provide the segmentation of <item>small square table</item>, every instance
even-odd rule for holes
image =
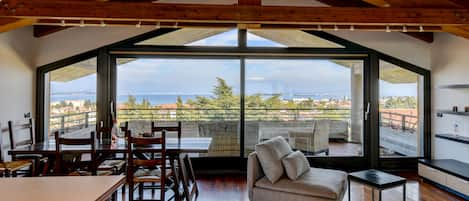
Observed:
[[[406,179],[402,177],[397,176],[377,170],[372,169],[356,172],[350,173],[348,176],[348,193],[349,201],[351,201],[351,188],[350,184],[352,180],[353,181],[365,185],[372,187],[372,200],[374,201],[374,191],[376,188],[379,192],[379,201],[383,200],[382,199],[382,190],[399,186],[403,185],[403,201],[407,200],[406,199]]]

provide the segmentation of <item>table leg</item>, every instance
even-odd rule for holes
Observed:
[[[403,187],[403,201],[406,201],[406,185],[404,182]]]
[[[348,178],[348,201],[351,201],[351,185],[350,178]]]
[[[374,201],[375,201],[375,189],[373,188],[371,188],[372,192],[371,200]]]
[[[179,191],[179,187],[180,183],[179,174],[178,170],[180,170],[176,167],[175,166],[175,161],[177,161],[178,156],[173,155],[169,155],[170,165],[171,163],[171,168],[173,172],[174,176],[174,189],[173,189],[175,194],[174,197],[175,201],[180,201],[181,199],[181,197]]]
[[[379,189],[379,201],[382,201],[382,191],[383,190]]]

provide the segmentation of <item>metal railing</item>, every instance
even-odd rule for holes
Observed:
[[[51,116],[49,119],[49,131],[54,131],[58,130],[66,132],[79,129],[91,127],[96,125],[96,111],[91,111],[87,112],[75,113],[71,114],[57,115]]]
[[[122,109],[118,110],[117,114],[120,121],[144,120],[153,121],[239,121],[240,115],[240,109],[236,108],[222,109],[197,109],[191,108],[169,109]],[[307,120],[320,119],[350,119],[350,109],[335,109],[319,108],[297,109],[273,108],[275,109],[265,108],[245,108],[245,120],[250,121],[261,120],[266,121],[270,120],[272,121],[276,120],[287,121]]]
[[[418,122],[418,116],[404,114],[389,112],[380,112],[380,126],[385,127],[390,127],[390,128],[404,132],[414,133],[416,130]]]
[[[169,109],[154,108],[148,109],[131,108],[129,109],[119,109],[117,113],[119,121],[123,122],[126,121],[143,120],[150,121],[239,121],[240,117],[240,109],[236,108],[224,109],[197,109],[191,108]],[[351,109],[311,108],[301,109],[279,108],[245,108],[245,121],[302,121],[322,119],[341,120],[350,120],[351,116]],[[62,115],[58,115],[50,117],[49,130],[60,130],[65,131],[86,128],[96,125],[96,111]],[[413,133],[416,129],[418,121],[418,117],[416,116],[390,112],[380,112],[380,126],[389,127],[403,131]]]

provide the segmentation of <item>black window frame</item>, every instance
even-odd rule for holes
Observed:
[[[97,109],[97,122],[102,121],[107,125],[112,125],[110,113],[110,108],[116,97],[116,59],[120,57],[153,58],[157,57],[212,58],[220,57],[240,59],[241,107],[240,124],[244,128],[244,110],[245,70],[244,62],[246,58],[297,58],[320,59],[362,59],[364,63],[364,104],[369,102],[371,107],[370,115],[364,126],[363,156],[351,157],[309,157],[310,162],[320,167],[329,167],[350,170],[369,168],[394,169],[415,169],[417,165],[417,159],[424,158],[431,159],[431,90],[430,85],[431,71],[402,60],[325,32],[315,31],[303,31],[305,32],[343,46],[339,48],[312,48],[246,47],[246,30],[238,30],[238,47],[180,46],[161,46],[135,45],[135,43],[178,30],[171,28],[161,28],[109,45],[45,65],[37,68],[36,93],[36,139],[40,141],[44,140],[44,133],[46,126],[43,118],[45,102],[45,75],[49,72],[90,58],[97,57]],[[379,63],[380,59],[420,75],[424,77],[424,157],[388,158],[379,158]],[[241,170],[245,169],[246,159],[244,155],[244,129],[241,129],[240,138],[240,157],[232,157],[198,158],[193,161],[195,165],[204,169],[234,169]],[[115,113],[115,104],[113,104]]]

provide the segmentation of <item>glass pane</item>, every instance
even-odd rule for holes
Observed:
[[[193,28],[184,28],[159,36],[137,43],[135,45],[157,45],[180,46],[238,46],[238,29],[215,28],[211,29]]]
[[[253,151],[255,144],[276,136],[284,136],[294,149],[299,150],[310,156],[363,156],[363,63],[359,60],[313,60],[275,59],[269,60],[247,59],[246,63],[245,136],[245,151],[246,155]]]
[[[77,130],[89,130],[94,129],[96,124],[96,99],[97,77],[97,62],[96,57],[88,60],[73,64],[47,73],[45,87],[46,85],[46,104],[45,108],[46,112],[46,131],[49,135],[50,139],[56,130],[61,130],[66,133],[73,132]]]
[[[397,157],[404,156],[413,157],[422,156],[423,150],[423,85],[424,79],[422,75],[412,72],[390,63],[384,61],[380,61],[380,105],[379,109],[380,113],[380,153],[381,157]]]
[[[312,35],[300,30],[272,29],[249,29],[247,36],[247,45],[251,47],[294,47],[317,48],[344,48],[343,46],[316,36]]]
[[[134,134],[150,132],[151,120],[158,125],[165,124],[174,124],[178,121],[182,121],[182,138],[195,138],[212,137],[212,142],[208,153],[201,156],[239,156],[240,152],[239,124],[240,108],[240,64],[239,60],[222,60],[212,59],[208,60],[196,59],[181,59],[118,59],[117,74],[117,119],[120,124],[128,120],[130,128]],[[176,137],[173,133],[169,137]]]

